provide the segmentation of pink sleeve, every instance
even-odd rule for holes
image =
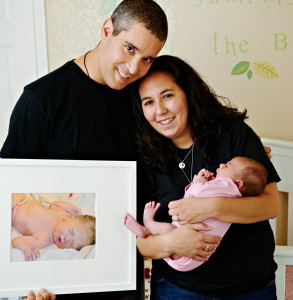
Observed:
[[[191,184],[185,193],[185,196],[193,196],[199,198],[222,197],[240,197],[242,196],[237,186],[233,181],[232,179],[225,177],[220,177],[207,182],[203,182],[195,183]]]

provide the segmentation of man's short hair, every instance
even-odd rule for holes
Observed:
[[[160,6],[156,2],[152,0],[123,0],[116,8],[113,13],[111,17],[114,27],[113,35],[116,36],[122,32],[120,31],[126,31],[130,29],[134,22],[142,23],[145,27],[148,30],[154,35],[161,41],[165,42],[167,38],[168,30],[167,18],[164,12]]]

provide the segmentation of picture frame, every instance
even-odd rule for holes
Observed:
[[[0,297],[12,297],[25,296],[28,290],[38,291],[42,287],[56,294],[62,294],[96,292],[131,290],[136,289],[136,248],[135,235],[128,230],[123,224],[124,215],[128,212],[136,217],[136,162],[132,161],[41,160],[31,159],[0,159],[0,238],[1,242],[0,255]],[[13,193],[96,193],[95,209],[96,221],[96,243],[94,259],[37,261],[27,261],[17,262],[11,261],[11,197]]]

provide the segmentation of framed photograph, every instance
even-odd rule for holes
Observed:
[[[136,288],[136,250],[135,235],[128,230],[123,224],[124,215],[128,212],[136,217],[136,163],[121,161],[88,161],[13,159],[0,159],[0,238],[1,242],[0,255],[0,297],[25,296],[28,290],[36,291],[43,287],[56,294],[63,294],[110,291],[132,290]],[[36,243],[41,243],[41,247],[35,247]]]

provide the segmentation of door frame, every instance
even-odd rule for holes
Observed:
[[[44,75],[48,73],[48,59],[47,48],[46,27],[45,4],[45,0],[33,0],[34,23],[35,37],[36,56],[37,66],[37,78],[39,78]]]

